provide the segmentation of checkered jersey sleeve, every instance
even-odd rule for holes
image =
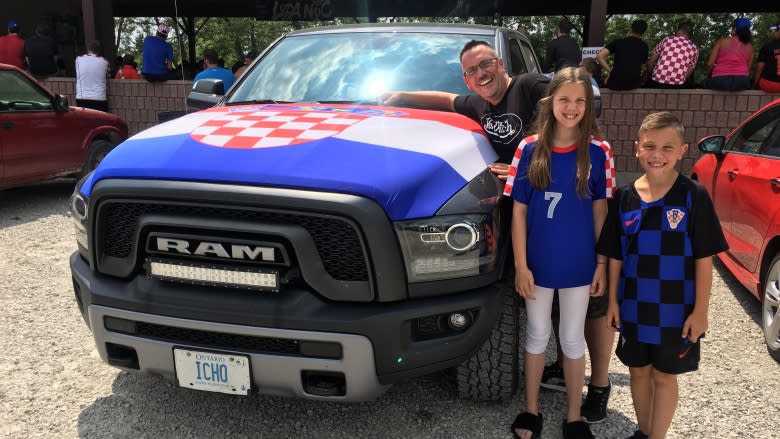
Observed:
[[[662,41],[657,44],[654,50],[655,54],[660,56],[663,52],[665,48],[669,43],[672,38],[672,36],[667,36],[669,37],[665,37]]]
[[[519,143],[509,168],[509,172],[506,184],[505,185],[503,195],[510,196],[514,199],[523,202],[525,201],[518,199],[519,195],[516,190],[515,186],[523,186],[528,183],[527,174],[527,161],[523,154],[529,144],[536,142],[537,138],[537,135],[533,135],[525,138]]]
[[[694,258],[698,259],[711,256],[728,249],[728,245],[726,241],[711,199],[706,190],[701,184],[691,181],[695,186],[693,193],[693,209],[690,227],[690,231]]]
[[[619,205],[622,189],[616,191],[615,196],[608,201],[608,211],[607,216],[602,228],[597,245],[597,253],[614,259],[623,260],[623,255],[622,242],[621,238],[623,231],[620,218]]]
[[[592,153],[596,155],[591,161],[598,175],[595,175],[594,185],[591,190],[593,200],[604,199],[611,199],[614,195],[616,188],[616,171],[614,163],[614,157],[610,146],[608,142],[598,137],[592,137],[591,144],[598,148],[592,149]]]
[[[698,62],[699,51],[697,47],[696,47],[694,43],[689,41],[690,45],[689,47],[690,53],[689,63],[688,61],[687,68],[690,69],[695,68]]]

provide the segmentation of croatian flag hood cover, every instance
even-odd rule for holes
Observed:
[[[337,192],[368,197],[380,204],[394,221],[432,216],[447,200],[496,159],[496,155],[477,122],[455,113],[380,107],[328,105],[269,104],[237,107],[219,107],[190,114],[150,128],[130,138],[108,154],[81,189],[88,196],[93,186],[102,179],[125,178],[191,181]]]

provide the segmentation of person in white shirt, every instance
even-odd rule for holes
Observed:
[[[99,41],[91,41],[88,46],[88,50],[87,54],[79,56],[75,59],[76,77],[76,104],[79,106],[93,109],[108,112],[107,87],[107,79],[110,73],[110,65],[106,59],[98,55],[101,48]]]

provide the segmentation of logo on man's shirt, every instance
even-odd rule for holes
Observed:
[[[481,124],[485,131],[494,142],[505,144],[510,144],[523,132],[523,124],[522,119],[516,115],[511,113],[504,114],[497,116],[488,113],[482,117]]]

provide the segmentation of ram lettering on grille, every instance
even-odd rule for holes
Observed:
[[[184,240],[159,237],[156,238],[157,250],[165,252],[175,252],[181,254],[189,254],[201,256],[215,256],[230,259],[270,261],[271,262],[275,261],[275,249],[271,247],[255,247],[247,245],[240,245],[232,244],[225,246],[219,243],[203,241],[198,243],[194,250],[190,250],[190,242]]]

